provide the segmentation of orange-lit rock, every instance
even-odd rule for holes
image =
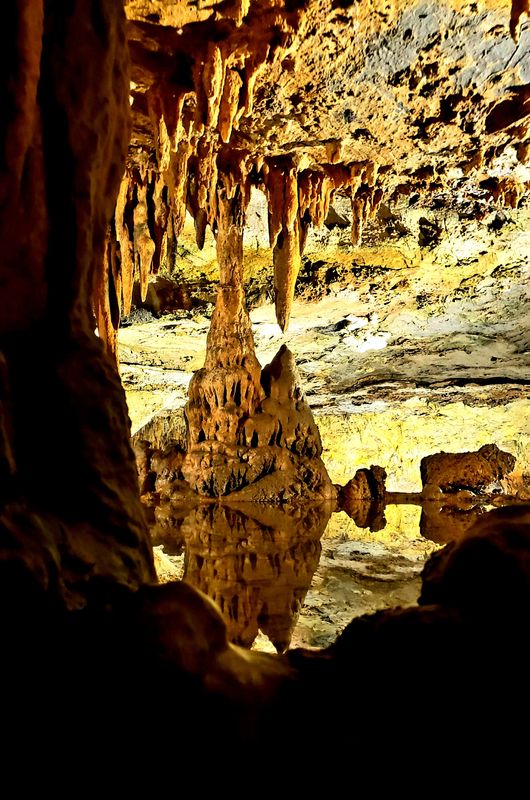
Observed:
[[[441,453],[424,457],[421,462],[421,473],[423,487],[437,487],[443,491],[448,492],[466,489],[486,493],[496,489],[500,491],[500,482],[505,476],[513,471],[516,460],[514,456],[509,453],[502,451],[494,444],[484,445],[475,453]]]

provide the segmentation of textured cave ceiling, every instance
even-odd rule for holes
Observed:
[[[122,264],[113,266],[109,300],[100,297],[99,328],[114,350],[119,307],[128,315],[135,276],[145,297],[150,276],[172,259],[188,211],[194,219],[197,243],[202,249],[207,226],[216,234],[219,220],[219,190],[231,198],[239,193],[244,215],[254,186],[267,194],[277,319],[283,331],[288,327],[295,287],[309,230],[323,225],[334,197],[345,196],[351,202],[351,242],[360,245],[366,225],[380,207],[414,195],[446,208],[465,201],[473,202],[476,218],[488,213],[491,203],[514,208],[524,202],[530,178],[527,166],[530,58],[528,21],[523,3],[418,0],[414,3],[332,0],[187,3],[135,2],[126,3],[132,70],[131,92],[132,128],[127,173],[120,192],[112,236]]]
[[[210,139],[221,157],[246,160],[248,170],[260,168],[264,158],[291,158],[298,171],[308,168],[329,169],[330,165],[371,162],[379,173],[377,183],[387,192],[423,188],[432,190],[485,188],[495,193],[502,179],[510,178],[523,184],[529,179],[525,166],[528,146],[528,82],[530,74],[529,29],[525,16],[513,39],[510,32],[510,0],[411,2],[312,0],[286,3],[273,0],[238,2],[185,3],[135,2],[126,3],[133,70],[133,132],[130,154],[132,164],[150,158],[157,147],[156,116],[174,114],[179,101],[193,126],[195,141]]]

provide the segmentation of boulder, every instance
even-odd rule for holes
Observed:
[[[482,493],[489,493],[501,491],[500,481],[514,469],[516,458],[511,454],[501,450],[494,444],[486,444],[476,452],[452,453],[443,452],[424,457],[420,464],[423,492],[428,492],[434,487],[438,487],[444,492],[452,492],[459,491],[464,489]]]

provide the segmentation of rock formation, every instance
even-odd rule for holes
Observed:
[[[424,494],[436,488],[444,492],[452,492],[460,490],[471,490],[476,492],[489,493],[501,490],[500,481],[514,469],[516,458],[509,453],[501,451],[494,443],[482,446],[476,453],[440,453],[423,458],[420,466]]]
[[[112,214],[124,166],[129,134],[129,69],[123,10],[119,3],[97,0],[95,18],[84,0],[65,5],[15,2],[9,17],[13,30],[8,49],[3,91],[2,142],[0,178],[0,283],[5,301],[0,323],[1,406],[0,467],[2,478],[0,557],[6,594],[28,585],[50,593],[68,608],[83,607],[95,586],[135,588],[154,578],[151,548],[139,498],[124,395],[114,363],[104,354],[101,340],[95,336],[91,300],[93,287],[106,282],[103,264],[107,224]],[[95,304],[101,332],[115,329],[103,306]]]
[[[385,487],[386,471],[381,467],[373,464],[369,469],[365,468],[357,471],[352,479],[340,489],[339,498],[341,505],[347,505],[362,500],[379,500],[384,499],[386,490]]]
[[[371,531],[381,530],[385,525],[384,511],[385,507],[385,485],[386,473],[384,469],[376,465],[372,465],[369,469],[365,468],[359,469],[351,480],[346,484],[338,489],[338,506],[348,514],[359,528],[369,527]]]
[[[334,499],[335,492],[320,456],[322,449],[319,433],[301,390],[292,355],[283,345],[274,361],[261,372],[261,382],[253,386],[246,377],[242,382],[239,373],[229,384],[237,394],[229,394],[222,379],[218,382],[218,393],[215,392],[216,371],[197,372],[190,387],[190,400],[187,409],[191,442],[182,472],[194,490],[208,496],[222,496],[230,494],[232,498],[247,502],[298,503],[310,497],[317,500]],[[245,408],[249,393],[257,388],[262,397],[250,414]],[[227,352],[233,358],[233,349],[223,350],[222,360]],[[246,390],[239,395],[240,380]]]
[[[322,499],[334,497],[334,491],[320,457],[322,450],[319,433],[301,390],[293,357],[284,345],[271,364],[262,371],[255,355],[251,327],[244,300],[242,247],[244,214],[241,192],[236,186],[230,198],[223,189],[218,195],[219,223],[217,246],[220,274],[220,286],[208,337],[205,366],[194,375],[190,384],[186,413],[188,428],[188,453],[182,471],[190,486],[200,494],[213,497],[237,494],[239,500],[278,502],[297,501],[307,495]]]
[[[228,642],[225,622],[209,599],[183,582],[156,587],[147,526],[140,503],[124,396],[112,357],[120,304],[126,309],[135,272],[145,294],[149,274],[174,246],[185,202],[193,211],[199,242],[208,223],[226,240],[217,315],[238,322],[235,335],[214,321],[209,357],[221,383],[196,382],[190,427],[196,447],[207,420],[203,398],[214,397],[221,471],[206,452],[206,486],[196,463],[190,462],[191,477],[208,493],[241,480],[229,464],[223,430],[243,436],[273,432],[274,487],[284,472],[288,493],[329,486],[318,465],[319,441],[292,379],[292,362],[286,350],[262,373],[249,345],[248,362],[239,345],[248,335],[237,252],[248,181],[265,182],[264,165],[293,157],[298,185],[305,168],[348,185],[361,220],[379,201],[382,175],[392,193],[421,186],[426,191],[465,179],[510,205],[520,200],[521,175],[503,175],[503,159],[527,157],[527,93],[525,48],[510,44],[508,31],[524,40],[527,2],[464,2],[397,4],[347,3],[214,0],[209,4],[129,0],[127,29],[122,4],[113,0],[72,0],[68,3],[17,0],[5,9],[0,90],[3,111],[0,121],[0,280],[5,300],[0,325],[0,620],[4,779],[17,787],[28,772],[37,774],[40,789],[72,793],[80,780],[124,792],[153,784],[153,765],[179,762],[206,787],[210,775],[217,785],[237,756],[236,777],[245,784],[270,765],[285,783],[311,747],[323,764],[338,763],[342,786],[355,767],[357,784],[395,781],[415,744],[426,763],[452,743],[442,776],[461,781],[463,769],[477,787],[477,764],[500,765],[505,788],[527,753],[519,731],[530,710],[525,634],[530,606],[528,508],[498,510],[487,516],[465,541],[446,549],[427,569],[420,607],[384,612],[352,622],[331,649],[272,657],[244,651]],[[284,198],[289,191],[289,205],[277,219],[277,315],[286,326],[300,240],[312,203],[295,199],[294,167],[279,171]],[[119,189],[128,141],[129,81],[127,42],[131,53],[133,130],[125,183]],[[314,769],[294,771],[298,787],[309,772],[314,789]],[[325,85],[336,99],[325,115]],[[215,343],[235,347],[218,360]],[[158,783],[175,785],[174,769]],[[313,212],[320,218],[326,187]],[[313,176],[301,195],[312,198]],[[474,59],[485,38],[493,43]],[[386,736],[397,720],[398,736]]]

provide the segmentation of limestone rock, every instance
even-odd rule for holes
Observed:
[[[364,500],[376,500],[383,499],[386,491],[385,487],[386,471],[381,466],[373,465],[368,469],[358,469],[354,477],[344,486],[341,489],[339,497],[340,502],[345,506],[349,504]]]
[[[514,469],[516,458],[509,453],[502,451],[494,444],[483,445],[476,453],[441,453],[423,458],[421,462],[421,474],[423,487],[438,487],[444,491],[457,491],[463,489],[468,489],[479,492],[500,491],[499,481]]]
[[[338,489],[338,506],[350,516],[360,528],[368,527],[372,531],[377,531],[383,529],[386,523],[384,511],[385,507],[385,497],[386,491],[385,486],[386,472],[381,466],[373,465],[369,469],[365,468],[357,470],[353,478],[346,484]]]
[[[185,477],[197,492],[211,496],[230,495],[240,501],[251,502],[296,503],[307,497],[324,500],[333,498],[336,494],[320,457],[322,449],[319,433],[299,384],[293,357],[289,350],[283,345],[274,360],[262,371],[260,389],[263,398],[251,410],[241,406],[249,397],[249,389],[242,391],[234,381],[230,395],[220,381],[217,395],[209,387],[218,378],[215,370],[211,378],[205,370],[190,387],[190,402],[187,413],[190,430],[190,446],[183,469]],[[199,379],[201,383],[200,394],[197,388]]]

